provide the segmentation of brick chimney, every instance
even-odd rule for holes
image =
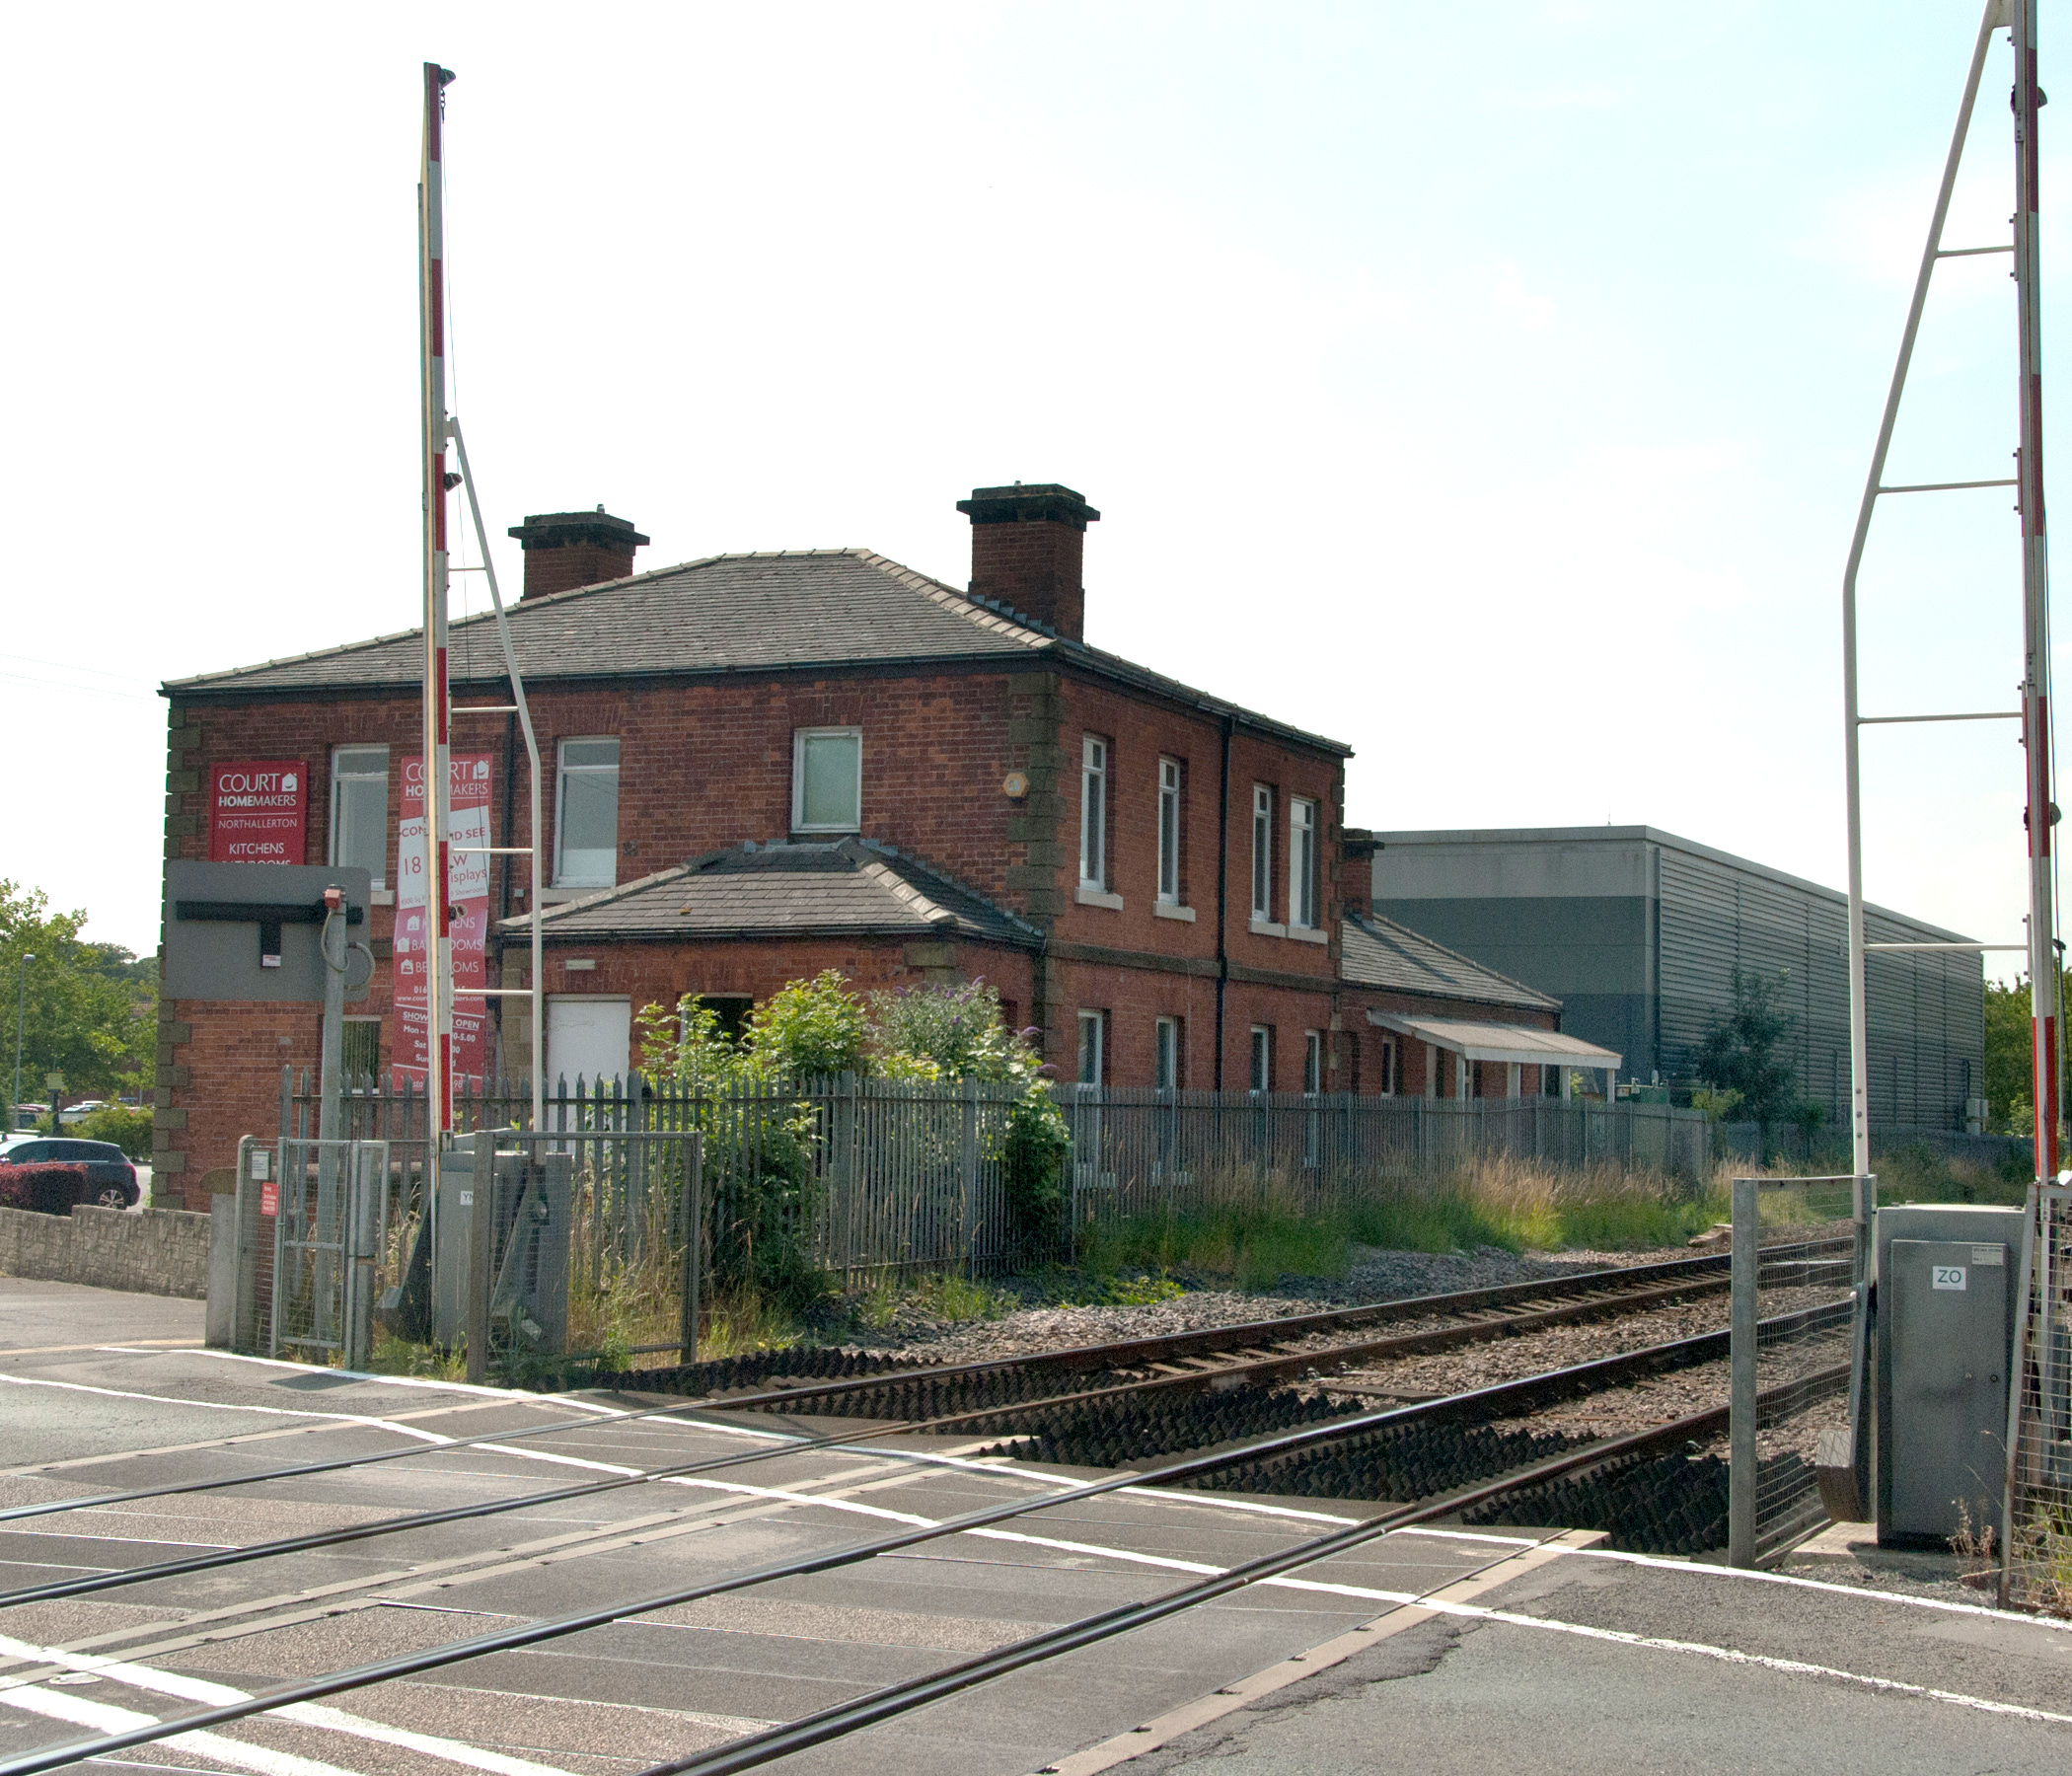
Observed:
[[[571,512],[529,515],[521,526],[510,527],[508,535],[520,541],[524,554],[524,600],[629,576],[633,569],[633,552],[650,541],[628,521],[608,514],[600,503],[593,512]]]
[[[1085,526],[1101,516],[1074,490],[1058,483],[1017,484],[974,489],[970,498],[957,502],[957,509],[970,517],[973,529],[971,592],[1027,614],[1069,639],[1083,640],[1084,590],[1081,579]]]

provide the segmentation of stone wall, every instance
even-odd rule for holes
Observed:
[[[146,1209],[140,1213],[79,1205],[65,1218],[0,1208],[0,1274],[148,1294],[206,1299],[208,1292],[210,1218],[207,1214]]]

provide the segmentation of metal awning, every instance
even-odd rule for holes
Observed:
[[[1456,1053],[1466,1060],[1526,1065],[1559,1065],[1599,1070],[1619,1068],[1623,1055],[1557,1032],[1528,1026],[1464,1020],[1418,1017],[1369,1009],[1366,1014],[1369,1023]]]

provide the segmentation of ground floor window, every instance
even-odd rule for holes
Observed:
[[[343,1073],[348,1079],[367,1077],[377,1073],[380,1068],[380,1038],[381,1020],[377,1017],[346,1017],[342,1029],[341,1064]]]
[[[1100,1085],[1104,1079],[1106,1012],[1099,1010],[1080,1009],[1077,1014],[1077,1082],[1086,1085]]]
[[[1161,1090],[1177,1090],[1181,1083],[1181,1020],[1176,1017],[1162,1016],[1156,1019],[1154,1030],[1154,1086]]]
[[[1323,1037],[1320,1031],[1310,1030],[1304,1032],[1303,1089],[1305,1093],[1318,1094],[1324,1089],[1323,1079],[1324,1070]]]
[[[1541,1094],[1547,1096],[1560,1096],[1561,1069],[1557,1066],[1543,1066],[1540,1070],[1541,1076],[1540,1085]]]
[[[1273,1033],[1270,1026],[1255,1025],[1250,1028],[1250,1089],[1256,1092],[1266,1092],[1272,1089]]]
[[[1377,1073],[1376,1090],[1381,1095],[1395,1095],[1400,1087],[1398,1050],[1394,1036],[1385,1036],[1380,1040]]]
[[[753,996],[745,994],[695,994],[690,996],[686,1009],[708,1009],[715,1015],[719,1035],[737,1046],[744,1042],[755,1003]]]

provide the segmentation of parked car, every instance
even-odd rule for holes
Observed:
[[[42,1102],[24,1102],[15,1105],[15,1126],[17,1131],[35,1131],[38,1126],[41,1118],[48,1114],[49,1104]]]
[[[87,1167],[88,1191],[85,1201],[106,1207],[131,1208],[141,1201],[142,1192],[136,1169],[119,1147],[111,1143],[39,1136],[14,1136],[0,1142],[0,1166],[55,1162],[82,1163]]]
[[[104,1100],[83,1100],[76,1103],[66,1104],[60,1113],[60,1124],[72,1124],[82,1121],[95,1110],[103,1107]]]

